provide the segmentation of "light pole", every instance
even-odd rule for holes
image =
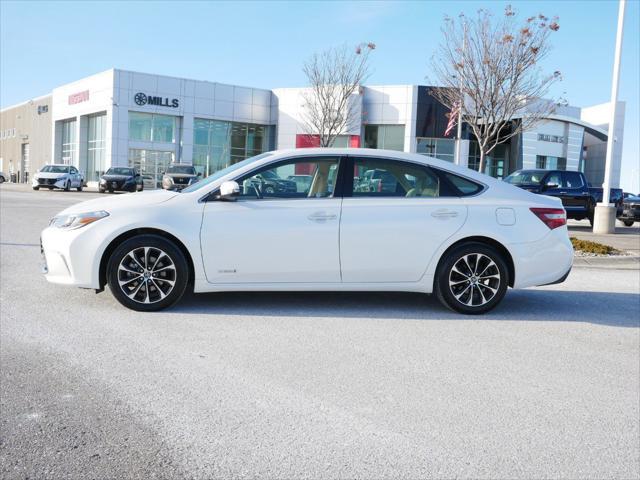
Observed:
[[[593,229],[594,233],[604,234],[615,233],[616,208],[614,204],[610,204],[611,172],[613,164],[613,155],[615,140],[615,126],[617,106],[621,51],[622,47],[624,20],[625,6],[626,0],[620,0],[619,5],[618,20],[615,53],[613,69],[610,111],[610,116],[606,154],[605,174],[604,178],[602,203],[598,203],[595,207]]]

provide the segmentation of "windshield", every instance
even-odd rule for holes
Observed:
[[[545,173],[546,172],[530,171],[516,171],[504,179],[505,182],[516,185],[521,184],[536,184],[540,183]]]
[[[266,152],[255,156],[251,157],[222,169],[207,177],[203,180],[192,185],[182,190],[182,193],[188,193],[196,191],[227,175],[248,165],[256,161],[274,154],[271,152]]]
[[[121,167],[118,167],[114,168],[109,168],[106,173],[106,175],[126,175],[133,176],[134,174],[132,169],[128,168]]]
[[[169,166],[166,173],[169,174],[182,174],[195,175],[195,169],[193,166],[189,166],[171,165],[173,166]]]
[[[54,173],[68,173],[69,171],[69,166],[59,165],[46,165],[40,170],[41,172]]]

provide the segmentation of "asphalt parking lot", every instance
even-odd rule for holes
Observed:
[[[564,284],[509,292],[502,305],[485,317],[463,317],[443,309],[434,298],[412,294],[210,294],[188,297],[169,311],[149,315],[125,310],[110,295],[48,284],[39,272],[39,232],[56,212],[77,201],[98,196],[88,192],[36,192],[2,184],[0,194],[0,478],[390,478],[640,478],[640,274],[638,270],[576,268]]]

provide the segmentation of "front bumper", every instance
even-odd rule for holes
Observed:
[[[91,225],[79,229],[67,231],[52,227],[48,227],[41,232],[41,251],[42,257],[41,270],[47,280],[52,283],[77,286],[84,288],[98,288],[99,281],[98,276],[99,263],[95,263],[104,236],[99,235]]]
[[[37,178],[39,179],[33,178],[31,184],[32,182],[32,187],[55,188],[64,188],[66,180],[65,178],[52,179],[46,178]]]

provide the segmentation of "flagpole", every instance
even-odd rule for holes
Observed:
[[[462,72],[464,68],[464,55],[466,48],[466,21],[464,24],[463,48],[462,57],[462,68],[459,75],[460,79],[459,85],[460,95],[457,125],[457,131],[455,147],[455,164],[460,165],[461,163],[461,146],[462,124],[462,116],[464,100],[463,87],[463,74]]]

